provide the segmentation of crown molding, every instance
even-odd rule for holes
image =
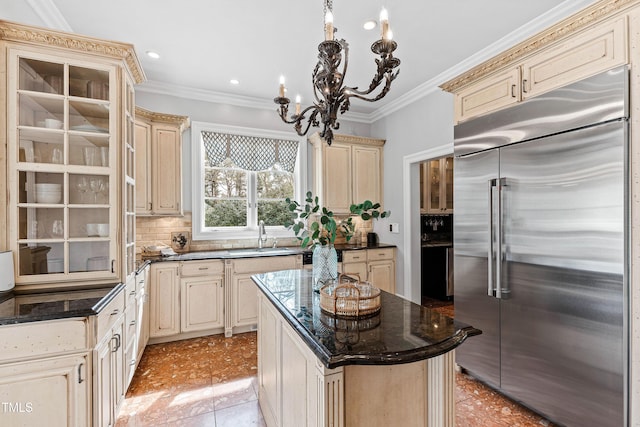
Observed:
[[[273,100],[249,96],[237,95],[209,90],[161,82],[152,80],[148,80],[143,84],[136,87],[137,92],[165,95],[194,100],[231,105],[240,107],[273,110],[276,110]],[[352,122],[370,123],[369,114],[353,112],[350,111],[343,115],[344,120]]]
[[[184,131],[190,127],[190,120],[188,116],[176,115],[165,113],[160,113],[151,111],[138,106],[135,106],[135,114],[136,118],[140,118],[148,121],[155,122],[159,122],[177,125]]]
[[[574,2],[568,1],[549,11],[551,12],[559,9],[561,13],[551,15],[556,19],[540,29],[536,29],[535,33],[524,39],[512,42],[508,49],[502,49],[496,53],[490,54],[481,62],[471,64],[447,81],[442,83],[439,87],[448,92],[453,92],[468,84],[476,79],[491,73],[505,66],[521,59],[545,47],[581,30],[597,21],[639,1],[637,0],[602,0],[598,1],[583,0]],[[540,17],[547,17],[548,13]]]
[[[36,14],[43,22],[47,27],[67,32],[73,32],[72,28],[52,0],[27,0],[27,2]]]
[[[376,110],[370,114],[371,123],[381,119],[411,104],[420,99],[440,90],[439,86],[483,62],[488,60],[541,31],[594,3],[594,0],[567,0],[534,19],[469,57],[425,82],[393,101]]]

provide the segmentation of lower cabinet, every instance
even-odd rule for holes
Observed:
[[[0,364],[0,426],[20,426],[79,427],[92,425],[90,418],[90,399],[91,395],[90,380],[89,352],[77,354],[37,359],[26,362]]]
[[[96,317],[96,346],[94,350],[93,389],[93,426],[100,427],[107,427],[115,425],[118,412],[126,391],[125,348],[125,316],[124,312],[125,302],[125,293],[123,289]]]
[[[138,319],[136,334],[137,335],[136,362],[140,362],[139,361],[149,340],[149,281],[148,281],[150,266],[148,265],[136,274],[136,297],[137,321]]]
[[[223,285],[224,281],[224,265],[222,260],[204,261],[165,262],[152,264],[150,272],[149,298],[150,302],[150,315],[149,338],[159,338],[175,336],[179,334],[213,330],[223,327],[224,323],[223,307],[224,301]]]
[[[187,332],[198,331],[221,327],[224,325],[223,306],[224,296],[223,298],[222,276],[214,278],[206,277],[191,277],[181,279],[181,332]]]
[[[230,336],[234,333],[244,332],[255,328],[258,322],[258,315],[257,288],[251,277],[255,274],[282,270],[302,268],[302,255],[297,255],[284,256],[229,259],[225,261],[225,282],[230,283],[231,293],[228,288],[225,297],[225,336]]]
[[[357,274],[361,280],[367,280],[380,289],[391,293],[395,293],[395,248],[385,248],[375,249],[364,249],[344,251],[342,255],[342,272],[346,274]]]
[[[149,328],[150,338],[174,335],[180,333],[180,307],[179,300],[180,286],[179,269],[180,263],[176,262],[153,263],[150,272],[150,323]]]

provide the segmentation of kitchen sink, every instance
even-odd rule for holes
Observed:
[[[238,249],[234,249],[228,250],[229,255],[233,257],[234,255],[245,256],[273,255],[280,254],[293,254],[297,253],[297,249],[287,248],[256,248]]]

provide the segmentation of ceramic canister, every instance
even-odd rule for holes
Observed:
[[[0,252],[0,292],[6,292],[11,290],[14,288],[15,282],[13,255],[11,251],[6,251],[4,252]]]

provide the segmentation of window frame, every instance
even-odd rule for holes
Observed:
[[[195,121],[191,123],[192,204],[192,240],[216,240],[225,239],[229,240],[257,238],[258,229],[257,222],[257,191],[256,172],[248,171],[247,184],[248,203],[254,206],[248,211],[247,218],[248,227],[204,227],[204,201],[202,197],[204,193],[204,148],[201,142],[201,132],[206,131],[277,139],[294,140],[298,141],[298,153],[294,170],[294,196],[295,200],[301,200],[307,185],[306,163],[307,155],[306,139],[294,133],[255,128],[234,126]],[[269,237],[282,238],[296,237],[293,231],[281,226],[266,226],[266,230]]]

